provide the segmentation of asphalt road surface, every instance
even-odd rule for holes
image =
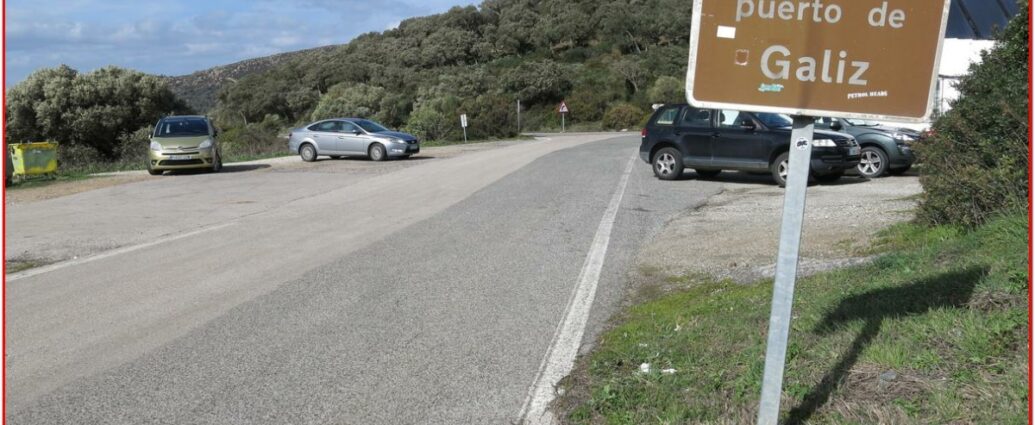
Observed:
[[[508,424],[522,421],[557,349],[563,328],[595,263],[599,276],[579,340],[590,343],[624,296],[625,276],[639,247],[670,218],[698,206],[721,189],[719,184],[675,184],[654,180],[649,166],[637,160],[638,136],[578,135],[514,144],[449,157],[382,163],[342,161],[286,168],[247,168],[228,173],[167,176],[14,207],[8,209],[8,254],[61,260],[54,264],[7,277],[7,418],[10,424],[316,424]]]

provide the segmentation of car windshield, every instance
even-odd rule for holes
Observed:
[[[872,121],[853,119],[847,119],[848,123],[854,126],[875,127],[880,125],[878,122]]]
[[[370,133],[378,133],[385,132],[390,130],[379,124],[375,122],[367,120],[357,120],[353,122],[361,127],[361,128]]]
[[[198,118],[199,119],[180,119],[164,120],[159,123],[155,131],[154,136],[159,138],[174,137],[208,136],[209,132],[208,126],[206,120]]]
[[[778,128],[791,127],[794,121],[788,116],[783,114],[763,113],[756,113],[757,118],[767,127],[772,128]]]

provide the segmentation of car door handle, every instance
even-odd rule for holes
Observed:
[[[344,140],[346,138],[343,136],[339,136],[338,139]]]

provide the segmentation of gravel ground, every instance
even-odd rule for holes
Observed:
[[[783,190],[769,182],[767,176],[754,176],[743,174],[723,174],[717,180],[725,183],[722,192],[711,198],[705,206],[685,213],[671,220],[652,242],[645,246],[639,255],[639,272],[648,275],[697,275],[704,273],[715,278],[747,283],[774,276],[783,203]],[[879,231],[893,224],[912,219],[918,196],[922,191],[918,178],[914,175],[879,179],[868,181],[858,177],[845,177],[838,184],[811,186],[808,193],[800,268],[803,275],[868,261],[861,253]],[[678,184],[711,183],[685,180]]]

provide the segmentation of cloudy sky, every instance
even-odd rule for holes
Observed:
[[[143,0],[7,0],[7,85],[16,84],[37,68],[67,64],[83,72],[107,65],[117,65],[156,74],[181,75],[213,66],[276,53],[347,42],[359,34],[391,28],[406,18],[444,12],[454,5],[478,4],[472,0],[197,0],[164,1]]]

